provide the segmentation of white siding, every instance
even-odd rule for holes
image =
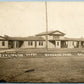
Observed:
[[[53,40],[53,36],[48,35],[48,40]]]
[[[64,36],[60,36],[60,39],[64,39]]]
[[[68,48],[74,48],[73,43],[73,41],[68,41]]]
[[[36,41],[36,48],[46,48],[46,41],[43,41],[43,45],[39,45],[39,41]]]
[[[61,41],[55,41],[56,48],[61,48]]]
[[[8,41],[4,41],[5,43],[4,47],[2,44],[3,41],[0,41],[0,48],[8,48]]]
[[[57,36],[52,36],[48,35],[48,40],[53,40],[58,38],[54,38]],[[59,39],[64,39],[64,36],[58,36]],[[46,39],[46,35],[42,36],[40,37],[43,37],[45,39]]]
[[[31,41],[34,43],[32,45],[28,45],[28,41],[24,41],[23,46],[22,44],[21,48],[35,48],[35,41]]]
[[[55,48],[55,45],[52,43],[48,41],[48,48]]]

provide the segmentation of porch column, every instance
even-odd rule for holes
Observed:
[[[79,41],[79,48],[82,48],[81,41]]]
[[[56,48],[56,40],[55,43],[54,48]]]
[[[68,41],[68,48],[74,48],[73,43],[73,41]]]
[[[14,41],[14,48],[18,48],[16,46],[16,41]]]

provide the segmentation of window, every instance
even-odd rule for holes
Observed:
[[[58,47],[59,46],[59,42],[57,42]]]
[[[43,46],[43,41],[39,41],[39,46]]]
[[[5,46],[5,41],[2,41],[2,46]]]
[[[54,36],[54,40],[57,39],[59,39],[59,36]]]
[[[33,45],[33,41],[28,41],[28,45],[31,46]]]

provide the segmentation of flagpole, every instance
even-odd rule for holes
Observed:
[[[45,0],[45,7],[46,19],[46,48],[48,51],[48,21],[47,10],[47,2]]]

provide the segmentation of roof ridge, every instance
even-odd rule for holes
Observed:
[[[35,35],[37,36],[42,35],[51,34],[55,32],[59,32],[64,35],[66,34],[58,30],[52,30],[54,31],[42,32],[38,34]]]

